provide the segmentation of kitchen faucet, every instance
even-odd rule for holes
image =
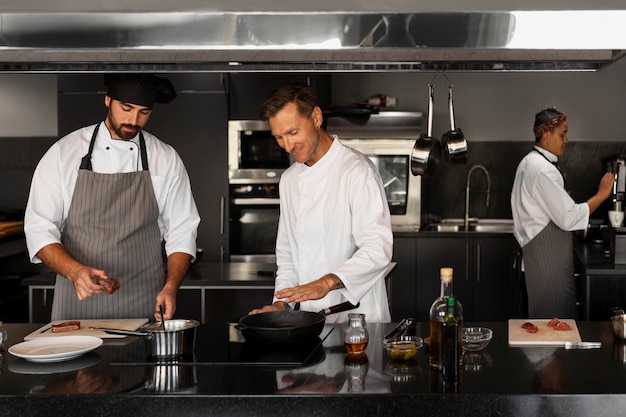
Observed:
[[[465,231],[469,230],[469,223],[470,219],[469,215],[470,195],[471,188],[470,186],[472,173],[477,169],[483,170],[487,178],[486,201],[485,207],[489,207],[490,193],[490,176],[487,169],[481,165],[474,165],[469,171],[467,175],[466,183],[465,214],[464,221]],[[478,191],[477,189],[473,191]]]

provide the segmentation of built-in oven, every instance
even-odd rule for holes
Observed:
[[[275,247],[279,215],[278,183],[236,184],[230,184],[230,228],[230,260],[234,262],[275,262]]]
[[[421,216],[421,177],[412,175],[410,171],[410,156],[414,145],[421,132],[423,117],[421,112],[400,112],[390,111],[366,116],[336,117],[329,118],[327,122],[327,129],[328,133],[337,135],[342,143],[359,151],[368,156],[377,167],[382,180],[391,213],[392,227],[395,231],[419,231]]]

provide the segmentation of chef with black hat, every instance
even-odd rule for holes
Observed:
[[[24,228],[31,262],[44,264],[57,273],[51,320],[127,318],[161,318],[159,306],[165,306],[164,319],[172,318],[176,308],[176,294],[196,251],[197,228],[200,220],[192,193],[188,174],[181,159],[174,149],[143,129],[152,114],[154,103],[170,103],[177,95],[169,80],[150,74],[107,74],[104,81],[108,89],[104,99],[108,114],[103,122],[76,130],[54,143],[40,161],[34,173],[26,211]],[[109,295],[97,280],[113,278],[120,282],[120,288]],[[163,265],[162,249],[163,240],[167,257],[167,269]]]

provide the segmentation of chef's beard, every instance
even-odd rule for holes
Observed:
[[[112,129],[117,136],[123,140],[129,140],[135,137],[137,133],[141,130],[141,127],[136,125],[123,124],[121,125],[116,125],[112,126]],[[123,130],[123,128],[128,128],[132,129],[131,131]]]

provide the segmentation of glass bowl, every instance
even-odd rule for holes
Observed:
[[[390,358],[394,360],[409,360],[415,357],[423,345],[423,339],[416,336],[408,336],[404,335],[396,338],[384,339],[383,344],[385,350]]]
[[[462,341],[463,349],[467,351],[477,351],[481,350],[486,347],[489,343],[492,337],[493,333],[491,329],[484,327],[468,327],[462,329]]]

